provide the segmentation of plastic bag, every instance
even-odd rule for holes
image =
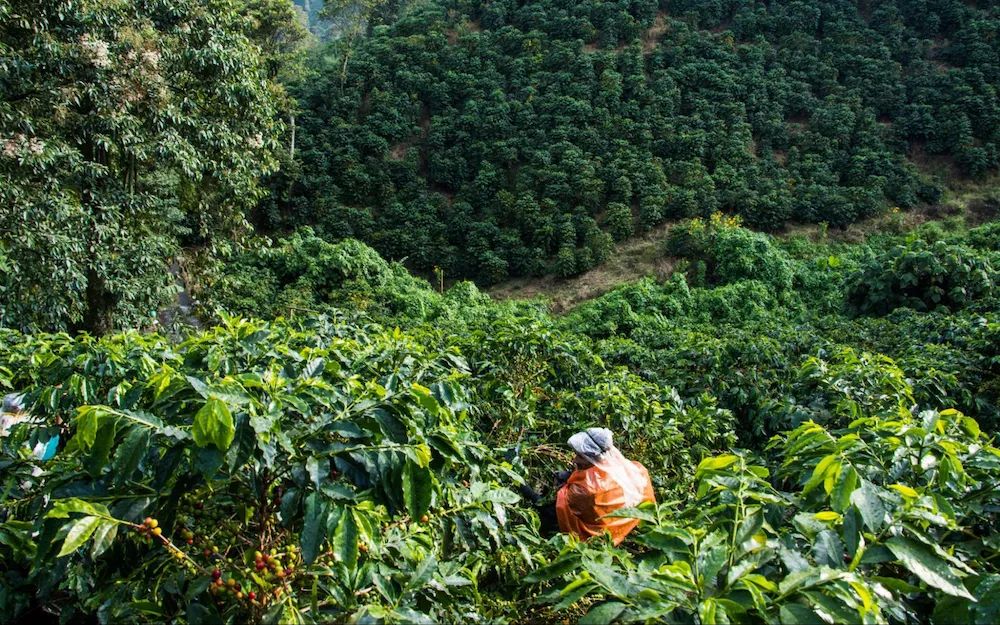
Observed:
[[[656,502],[648,472],[642,464],[626,459],[612,443],[610,430],[594,428],[570,438],[570,445],[581,455],[591,462],[593,466],[573,472],[566,484],[558,491],[556,502],[557,517],[561,531],[575,534],[583,540],[609,531],[616,546],[638,525],[639,520],[628,518],[601,518],[608,514],[622,508],[634,507],[645,501]]]

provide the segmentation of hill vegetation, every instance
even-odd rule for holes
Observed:
[[[590,2],[414,2],[394,23],[372,27],[370,37],[337,44],[316,62],[313,77],[296,90],[303,111],[297,165],[272,181],[273,195],[255,218],[260,227],[283,230],[309,224],[326,238],[354,237],[420,271],[440,267],[449,275],[491,284],[513,276],[576,275],[606,260],[613,242],[671,219],[709,215],[717,210],[740,214],[749,226],[775,230],[790,222],[826,222],[836,228],[889,209],[936,202],[948,177],[981,177],[997,168],[998,105],[995,87],[1000,77],[996,35],[1000,17],[992,4],[943,1],[844,2],[656,1]]]
[[[611,623],[996,623],[1000,614],[1000,233],[993,198],[974,211],[909,227],[896,210],[850,243],[828,235],[827,227],[937,199],[943,185],[928,165],[974,179],[996,169],[997,6],[989,2],[924,1],[864,2],[391,2],[330,3],[347,28],[317,48],[290,0],[0,1],[0,391],[18,395],[25,412],[4,413],[0,428],[0,621],[7,623]],[[591,425],[610,428],[622,453],[648,467],[659,503],[615,513],[642,521],[624,543],[548,533],[523,486],[553,495],[553,474],[572,460],[565,439]],[[630,246],[663,271],[633,278],[557,316],[543,299],[495,301],[478,287],[512,276],[571,276]],[[173,298],[179,280],[203,327],[158,324],[155,311]],[[790,221],[820,222],[813,236],[769,234]]]
[[[222,314],[216,327],[174,342],[163,336],[128,333],[104,337],[2,334],[0,384],[24,391],[43,427],[17,429],[3,443],[7,494],[0,543],[6,566],[1,607],[7,615],[96,614],[105,620],[314,622],[370,618],[387,622],[561,619],[564,609],[588,622],[649,620],[798,622],[830,615],[837,622],[989,622],[996,613],[999,451],[992,446],[998,414],[997,227],[947,231],[933,223],[910,235],[877,237],[866,246],[773,240],[717,215],[677,226],[667,245],[684,260],[672,279],[630,283],[559,318],[532,302],[494,302],[466,282],[440,293],[355,240],[331,245],[309,231],[229,257],[199,294],[205,306],[277,318],[255,322]],[[558,445],[579,427],[610,426],[623,452],[649,466],[662,505],[631,512],[644,522],[626,547],[540,535],[534,510],[515,491],[520,483],[542,488],[570,456]],[[17,450],[57,433],[69,438],[53,460],[41,464]]]

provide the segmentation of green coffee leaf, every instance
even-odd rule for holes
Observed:
[[[734,464],[739,460],[738,456],[731,454],[724,454],[718,456],[707,458],[701,461],[696,470],[696,475],[700,474],[705,471],[718,471],[726,468]]]
[[[66,499],[59,499],[54,501],[52,507],[46,515],[46,518],[69,518],[71,513],[81,513],[89,515],[101,515],[110,516],[108,509],[105,505],[99,503],[95,504],[76,498],[68,498]]]
[[[602,625],[611,623],[623,613],[627,606],[621,602],[611,601],[594,607],[583,617],[578,621],[579,625]]]
[[[953,596],[974,599],[945,560],[939,557],[929,548],[911,539],[899,536],[887,540],[886,545],[905,567],[927,584]]]
[[[866,527],[873,531],[879,531],[883,524],[886,510],[875,486],[866,480],[861,480],[861,486],[853,491],[850,496],[850,501],[859,511]]]
[[[430,464],[431,458],[431,448],[425,443],[421,443],[413,446],[404,447],[404,454],[420,467],[426,467]]]
[[[125,437],[123,442],[116,451],[112,464],[112,471],[114,483],[119,486],[124,485],[138,468],[141,461],[148,449],[151,436],[150,430],[142,427],[134,427]]]
[[[819,485],[823,483],[827,475],[830,471],[839,469],[839,459],[837,455],[828,455],[821,460],[815,468],[810,478],[803,487],[802,493],[806,494],[810,492]]]
[[[74,552],[88,540],[102,522],[101,518],[94,516],[87,516],[72,522],[72,523],[64,541],[63,545],[57,557],[62,557]]]
[[[103,521],[95,531],[93,535],[94,539],[91,550],[91,557],[96,558],[106,551],[111,545],[117,535],[119,525],[113,522]]]
[[[98,429],[99,420],[103,416],[103,412],[101,408],[97,406],[83,406],[78,409],[77,417],[74,421],[76,428],[76,438],[81,449],[87,450],[94,444]]]
[[[346,509],[341,516],[340,521],[334,533],[333,547],[336,560],[344,564],[351,572],[357,567],[358,557],[358,547],[359,533],[357,524],[352,510]]]
[[[842,513],[847,509],[850,504],[852,494],[857,487],[859,478],[857,471],[851,465],[844,465],[841,470],[834,487],[830,495],[830,500],[833,510]]]
[[[418,519],[426,513],[430,506],[433,490],[432,476],[429,470],[407,461],[404,466],[402,474],[402,486],[404,503],[411,518]]]
[[[232,415],[227,405],[215,396],[209,398],[195,416],[192,432],[193,437],[196,444],[203,447],[213,444],[220,450],[226,451],[235,437],[235,427]]]
[[[547,581],[564,575],[578,569],[580,565],[579,558],[574,555],[563,556],[544,566],[537,569],[525,578],[525,581],[529,583],[535,583]]]
[[[310,564],[316,559],[326,533],[328,510],[325,503],[317,493],[313,492],[306,498],[303,530],[301,536],[301,551],[303,560],[306,564]]]
[[[98,477],[103,469],[107,464],[109,459],[110,453],[115,441],[117,426],[113,419],[106,419],[104,424],[98,430],[89,454],[84,463],[85,468],[93,477]]]

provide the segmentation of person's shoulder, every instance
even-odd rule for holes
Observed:
[[[567,485],[580,486],[587,488],[591,488],[594,483],[600,481],[601,477],[597,467],[591,466],[584,469],[577,469],[573,471],[566,483]]]

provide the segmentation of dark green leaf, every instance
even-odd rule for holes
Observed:
[[[953,596],[974,599],[945,560],[936,555],[931,549],[911,539],[900,536],[889,538],[886,545],[907,569],[929,585]]]
[[[866,527],[873,531],[879,531],[883,524],[886,510],[884,505],[878,494],[878,488],[866,480],[861,480],[861,486],[853,491],[850,496],[851,503],[856,506],[861,515]]]
[[[824,565],[834,568],[840,567],[844,564],[843,560],[844,546],[840,538],[834,531],[828,529],[822,531],[817,534],[813,547],[813,557],[817,564]]]
[[[558,558],[547,565],[537,569],[526,577],[525,581],[529,583],[537,583],[547,581],[564,575],[579,569],[580,563],[579,558],[574,555],[567,555]]]
[[[306,498],[303,530],[301,536],[301,552],[303,560],[306,564],[312,564],[316,559],[326,534],[328,510],[325,503],[320,497],[318,493],[313,492]]]
[[[134,427],[129,432],[122,443],[116,451],[112,465],[113,482],[118,486],[124,485],[132,476],[138,468],[141,461],[148,449],[151,436],[151,431],[143,427]]]
[[[408,460],[404,465],[402,479],[403,499],[408,513],[412,519],[419,519],[426,513],[430,506],[433,490],[432,477],[429,469],[420,467]]]
[[[98,477],[108,462],[111,450],[115,441],[117,427],[115,419],[103,419],[84,465],[89,474],[94,477]]]
[[[614,622],[622,613],[627,608],[626,604],[613,601],[600,604],[590,609],[587,614],[578,621],[579,625],[602,625]]]

